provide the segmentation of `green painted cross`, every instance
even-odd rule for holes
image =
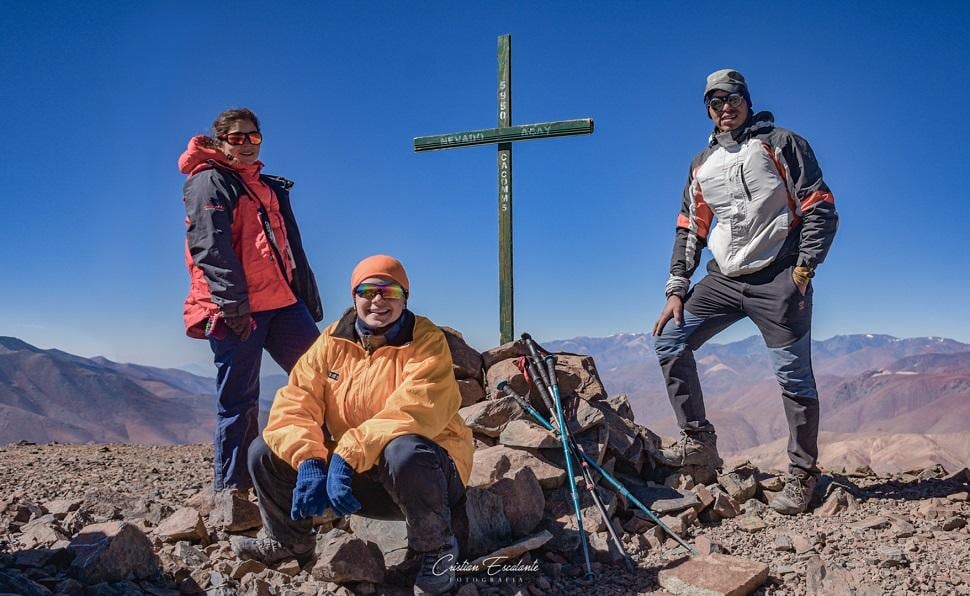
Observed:
[[[512,215],[512,142],[526,140],[593,133],[594,126],[591,118],[539,123],[515,126],[511,125],[511,35],[498,36],[498,74],[497,97],[498,127],[461,132],[418,137],[414,139],[415,152],[488,144],[498,144],[498,167],[499,271],[500,331],[501,343],[512,341],[514,332],[513,312]]]

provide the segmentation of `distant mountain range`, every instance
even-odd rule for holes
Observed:
[[[970,417],[970,344],[934,337],[900,339],[889,335],[845,335],[813,342],[813,364],[821,398],[822,430],[840,433],[944,433],[965,431]],[[788,435],[778,386],[762,338],[755,336],[729,344],[707,344],[696,353],[708,416],[718,429],[719,447],[726,452],[738,452]],[[623,334],[604,338],[578,338],[544,344],[550,350],[591,354],[609,394],[629,394],[638,421],[659,433],[674,437],[678,432],[649,334]]]
[[[22,440],[72,442],[190,443],[211,441],[215,417],[214,379],[181,370],[117,363],[101,357],[84,358],[57,350],[42,350],[15,338],[0,336],[0,444]],[[934,435],[921,447],[908,450],[933,452],[934,445],[949,445],[970,439],[966,421],[970,419],[970,344],[934,337],[900,339],[886,335],[846,335],[813,342],[813,356],[822,405],[822,430],[846,442],[845,433]],[[742,452],[787,436],[787,426],[768,354],[759,336],[728,344],[708,344],[696,353],[709,416],[718,430],[719,446],[726,454]],[[543,343],[549,350],[592,354],[609,395],[628,394],[638,422],[670,438],[678,434],[649,334],[623,334],[602,338],[584,337]],[[287,381],[285,375],[268,375],[261,380],[260,419],[264,422],[276,390]],[[940,458],[959,459],[961,451],[950,449]],[[902,456],[874,454],[875,460]],[[857,440],[848,450],[861,453]]]
[[[180,370],[116,363],[103,358],[83,358],[54,349],[42,350],[15,338],[0,336],[0,443],[24,440],[39,442],[126,442],[156,444],[204,442],[212,441],[214,418],[212,381]]]

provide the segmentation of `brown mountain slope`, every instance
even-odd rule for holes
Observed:
[[[877,473],[887,474],[919,469],[939,464],[952,471],[970,466],[970,430],[956,433],[928,434],[902,433],[851,434],[824,432],[820,433],[820,449],[819,462],[822,467],[831,470],[845,469],[850,471],[867,464]],[[785,469],[788,464],[786,449],[787,439],[779,439],[769,443],[738,452],[731,461],[749,460],[761,469]]]

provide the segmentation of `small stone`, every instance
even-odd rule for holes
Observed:
[[[736,519],[736,522],[739,529],[749,533],[755,533],[765,529],[767,525],[761,518],[753,515],[743,515]]]
[[[172,543],[184,540],[191,542],[200,542],[208,540],[208,533],[200,515],[198,511],[190,507],[183,507],[161,522],[155,531],[155,535],[163,541]]]
[[[715,553],[729,554],[726,548],[720,544],[710,539],[707,535],[701,534],[694,539],[694,546],[700,555],[707,555]]]
[[[246,492],[231,490],[224,490],[216,493],[214,499],[214,506],[208,517],[210,526],[228,532],[238,532],[261,527],[262,523],[258,506],[245,498]]]
[[[892,523],[892,534],[896,539],[908,538],[914,536],[916,532],[915,526],[906,520],[896,519]]]
[[[951,531],[959,529],[965,527],[967,524],[966,520],[962,517],[958,516],[953,516],[944,520],[940,527],[945,531]]]
[[[724,488],[725,492],[733,498],[736,502],[740,503],[756,496],[758,485],[752,470],[744,468],[722,475],[718,477],[718,483]]]
[[[768,575],[768,565],[760,562],[721,554],[712,554],[692,558],[658,572],[658,580],[661,587],[673,594],[696,594],[733,596],[751,593],[766,582]]]
[[[830,596],[852,596],[856,593],[853,588],[859,584],[852,579],[849,573],[833,564],[826,565],[817,555],[813,555],[806,561],[806,585],[808,594],[822,594]]]
[[[908,565],[909,561],[901,549],[897,547],[882,547],[878,549],[879,561],[879,566],[885,568],[900,567]]]
[[[854,496],[840,487],[832,491],[832,492],[822,505],[815,510],[815,515],[823,517],[832,517],[844,511],[851,511],[857,509],[857,502]]]
[[[779,552],[794,552],[795,548],[794,547],[792,538],[785,534],[777,534],[774,539],[772,549]]]
[[[702,484],[700,484],[695,486],[692,490],[697,496],[700,505],[698,512],[705,510],[713,504],[715,500],[715,497],[708,487]]]
[[[793,534],[791,537],[792,544],[795,552],[799,555],[814,551],[815,545],[813,541],[801,534]]]
[[[966,491],[961,491],[963,492],[954,493],[947,495],[947,499],[954,502],[965,502],[970,500],[970,492]]]
[[[847,524],[850,528],[861,531],[887,528],[890,526],[890,522],[887,518],[880,516],[870,516],[860,521]]]
[[[756,499],[752,498],[744,502],[743,509],[744,514],[760,515],[763,511],[764,512],[767,506],[762,502]]]
[[[778,492],[784,489],[785,480],[783,476],[771,475],[762,478],[758,480],[760,487],[764,490],[772,492]]]
[[[733,518],[739,515],[740,508],[736,500],[727,494],[719,490],[714,491],[715,500],[711,510],[721,518]]]
[[[560,445],[553,433],[527,420],[513,420],[506,425],[499,437],[499,442],[503,445],[510,447],[525,448],[554,448]]]
[[[684,519],[668,515],[660,518],[660,521],[678,535],[682,536],[686,532],[687,526]]]
[[[292,577],[297,575],[302,571],[299,562],[295,559],[289,559],[279,564],[276,568],[277,571],[285,575]]]
[[[250,573],[259,573],[266,569],[266,566],[261,562],[254,560],[246,560],[236,563],[233,567],[230,576],[233,579],[239,580]]]

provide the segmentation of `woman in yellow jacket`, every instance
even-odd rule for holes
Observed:
[[[414,315],[406,308],[410,282],[401,263],[392,257],[377,255],[361,260],[350,277],[354,308],[326,330],[291,371],[288,384],[278,391],[263,436],[250,448],[249,465],[268,539],[236,538],[232,547],[241,558],[256,558],[267,564],[294,557],[304,564],[313,557],[312,519],[331,507],[339,516],[357,513],[369,517],[407,520],[409,548],[423,555],[414,593],[440,593],[454,586],[454,573],[446,569],[457,561],[458,547],[452,527],[452,512],[464,506],[464,494],[473,461],[472,434],[459,415],[460,398],[444,333],[426,318]]]

